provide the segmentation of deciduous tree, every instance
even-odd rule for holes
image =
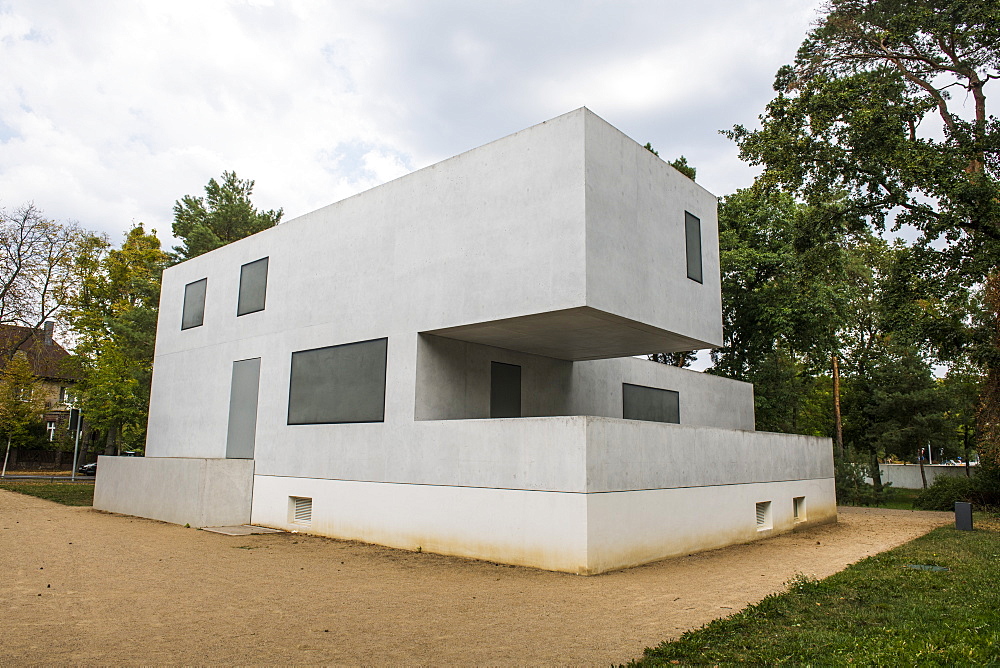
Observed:
[[[852,208],[856,220],[865,219],[878,228],[908,225],[920,231],[926,249],[943,249],[943,259],[933,265],[947,270],[950,289],[959,293],[984,286],[1000,294],[1000,122],[988,113],[987,84],[1000,76],[1000,3],[977,0],[830,0],[824,16],[803,43],[793,65],[782,68],[775,79],[777,97],[767,106],[759,131],[737,126],[732,132],[746,161],[766,167],[759,183],[793,192],[819,210],[836,200]],[[969,353],[989,374],[982,415],[1000,416],[1000,330],[997,326],[999,298],[985,323],[959,318],[966,331],[947,332],[951,356]],[[948,300],[925,300],[915,314],[928,325],[926,335],[936,336],[943,315],[934,309]]]

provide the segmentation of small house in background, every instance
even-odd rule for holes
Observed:
[[[33,374],[38,378],[39,383],[37,391],[41,393],[45,408],[42,420],[45,427],[45,439],[52,443],[65,431],[69,418],[73,389],[80,377],[67,362],[70,355],[54,338],[54,322],[46,321],[41,329],[9,325],[0,325],[0,372],[4,369],[8,360],[14,355],[24,356],[28,361]],[[9,468],[16,466],[17,452]]]
[[[145,458],[101,458],[94,507],[200,527],[246,523],[575,573],[596,573],[773,535],[802,525],[836,520],[832,446],[830,439],[755,432],[752,385],[636,358],[640,354],[716,348],[723,340],[716,197],[588,110],[579,109],[167,269],[163,277]]]

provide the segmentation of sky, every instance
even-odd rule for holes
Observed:
[[[774,73],[792,58],[818,12],[818,0],[661,0],[573,1],[379,0],[357,1],[241,0],[0,0],[0,207],[9,210],[32,201],[49,219],[77,222],[118,242],[135,222],[154,229],[169,248],[173,203],[185,195],[203,195],[206,182],[227,169],[256,182],[253,200],[260,209],[284,208],[284,221],[585,105],[639,143],[650,142],[667,161],[683,154],[698,171],[698,182],[719,196],[750,185],[756,170],[740,162],[735,145],[718,132],[739,124],[753,126],[771,97]]]

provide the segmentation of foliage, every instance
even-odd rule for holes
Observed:
[[[161,274],[169,259],[162,250],[154,231],[147,234],[140,223],[129,231],[120,249],[111,249],[106,241],[94,242],[95,249],[81,258],[83,279],[81,289],[68,314],[71,325],[79,339],[74,353],[85,372],[85,379],[78,388],[89,424],[107,435],[106,449],[114,450],[119,435],[125,436],[125,445],[132,449],[141,448],[144,440],[150,389]]]
[[[18,325],[26,328],[25,341],[32,330],[38,329],[46,320],[56,317],[74,294],[78,282],[74,261],[81,249],[92,236],[74,223],[62,224],[45,218],[40,210],[31,203],[9,212],[0,208],[0,325]],[[9,358],[23,341],[19,341],[6,353]]]
[[[865,506],[878,506],[885,505],[892,497],[895,491],[886,483],[878,491],[873,483],[866,482],[866,478],[871,478],[872,466],[869,459],[863,462],[855,461],[858,456],[849,448],[846,456],[835,461],[835,482],[837,505]]]
[[[741,156],[752,164],[765,166],[759,186],[795,194],[822,212],[834,201],[856,224],[867,222],[877,228],[911,226],[923,234],[918,247],[925,261],[913,263],[911,279],[922,284],[925,295],[912,298],[903,318],[909,328],[935,346],[936,354],[947,359],[970,355],[973,362],[988,371],[979,439],[993,440],[999,454],[1000,435],[991,436],[989,425],[1000,425],[1000,299],[976,297],[983,285],[1000,285],[1000,123],[988,113],[984,84],[1000,76],[1000,3],[972,0],[830,0],[826,14],[802,44],[794,64],[780,69],[774,85],[778,93],[761,118],[761,130],[751,131],[738,125],[730,134],[740,144]]]
[[[972,476],[941,476],[919,494],[913,504],[918,509],[952,511],[956,501],[972,503],[978,509],[1000,508],[1000,467],[987,463],[974,467]]]
[[[33,496],[69,506],[92,506],[95,487],[92,482],[82,482],[78,483],[66,482],[47,482],[27,480],[1,480],[0,488],[10,491]]]
[[[645,666],[677,664],[692,665],[962,665],[994,663],[1000,649],[1000,588],[995,587],[1000,574],[1000,522],[977,520],[977,531],[967,532],[945,527],[895,549],[861,561],[822,581],[802,576],[792,580],[786,592],[770,596],[738,613],[682,635],[680,639],[646,650],[643,658],[630,665]],[[908,565],[945,566],[946,571],[910,569]]]
[[[45,408],[40,393],[37,378],[33,375],[29,361],[23,353],[18,353],[7,363],[0,375],[0,447],[30,447],[39,443],[43,432],[42,417]]]
[[[220,184],[213,177],[205,187],[206,197],[185,196],[174,204],[173,235],[183,242],[181,246],[174,247],[176,262],[189,259],[279,224],[283,213],[282,209],[259,212],[250,201],[255,181],[239,179],[234,172],[225,171]]]

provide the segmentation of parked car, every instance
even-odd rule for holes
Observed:
[[[89,476],[96,476],[97,468],[97,463],[88,463],[80,466],[77,470],[78,473]]]

